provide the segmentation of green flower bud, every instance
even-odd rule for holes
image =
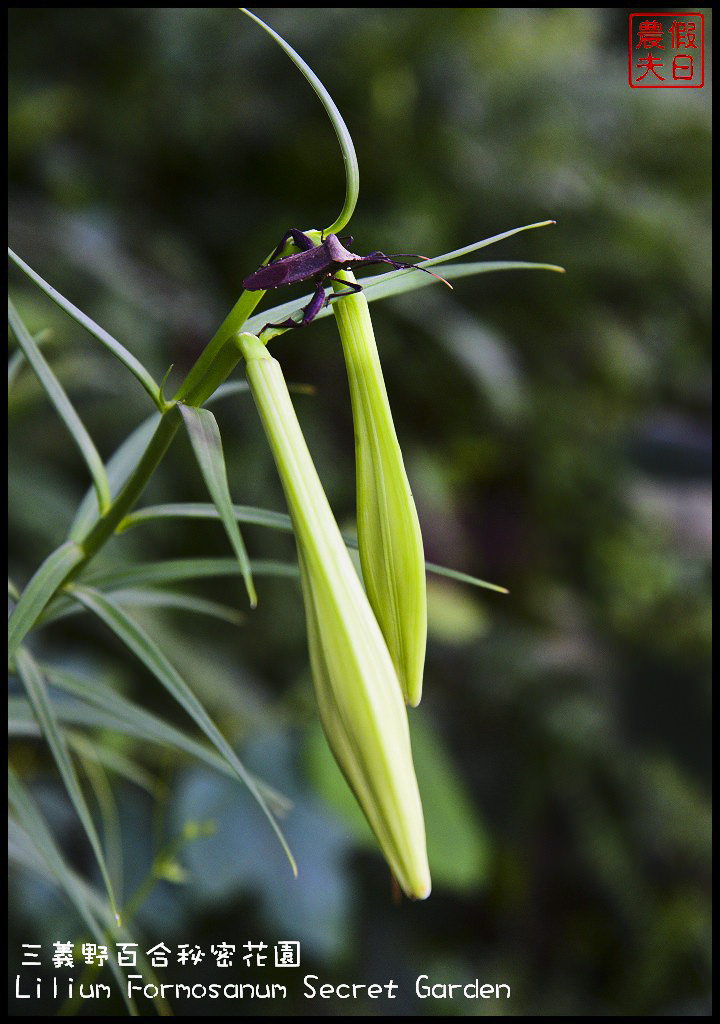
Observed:
[[[355,438],[358,542],[363,578],[369,599],[393,659],[406,703],[415,707],[421,700],[427,633],[427,613],[424,551],[418,516],[407,477],[393,422],[366,298],[362,292],[333,301],[333,310],[338,325],[346,363],[352,404]],[[351,272],[341,272],[335,276],[341,281],[356,283]]]
[[[410,898],[425,899],[431,891],[423,815],[412,759],[407,717],[390,654],[336,523],[299,426],[280,366],[253,335],[241,334],[237,340],[245,358],[248,380],[281,478],[296,537],[306,614],[312,675],[322,725],[331,750],[360,805],[400,886]]]

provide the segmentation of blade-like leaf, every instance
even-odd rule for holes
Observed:
[[[422,262],[418,265],[428,268],[434,265],[445,279],[465,277],[481,273],[517,269],[543,269],[563,273],[563,268],[549,264],[531,263],[512,261],[479,262],[464,264],[459,267],[446,267],[443,262],[454,260],[518,233],[535,228],[552,225],[553,221],[536,223],[513,229]],[[436,282],[429,275],[414,273],[412,268],[406,268],[364,278],[360,280],[369,302],[423,287]],[[244,329],[252,333],[257,333],[265,323],[284,320],[309,302],[312,296],[308,294],[297,299],[270,308],[247,319]],[[328,305],[318,313],[315,319],[319,319],[332,315],[332,307]]]
[[[96,572],[83,577],[83,581],[99,589],[111,591],[118,587],[174,583],[182,581],[240,574],[240,569],[236,560],[232,558],[194,558],[142,563],[113,570]],[[299,571],[297,563],[284,562],[268,559],[251,561],[254,576],[269,576],[299,578]]]
[[[438,274],[448,280],[455,280],[486,273],[513,270],[544,270],[564,274],[564,268],[553,264],[519,261],[478,261],[458,264],[439,264],[437,268]],[[369,301],[393,296],[415,290],[436,283],[430,275],[414,275],[404,270],[378,275],[362,279],[363,288]]]
[[[40,277],[33,269],[11,250],[7,249],[10,259],[54,302],[92,335],[130,370],[159,408],[164,408],[159,387],[145,367],[125,347]]]
[[[117,750],[105,745],[90,741],[83,733],[75,730],[65,732],[65,738],[67,743],[75,752],[81,756],[87,768],[87,762],[92,762],[147,791],[151,795],[156,794],[158,789],[158,781],[136,761]],[[61,716],[55,715],[61,721]]]
[[[239,380],[233,380],[220,385],[205,404],[207,406],[225,397],[229,397],[242,392],[249,394],[249,386],[247,381]]]
[[[156,431],[161,416],[156,412],[142,422],[125,440],[112,455],[106,466],[109,487],[112,498],[118,494],[136,467]],[[78,508],[68,536],[72,540],[82,540],[98,519],[98,504],[94,489],[89,488]]]
[[[156,519],[171,518],[219,519],[217,511],[212,505],[205,503],[180,503],[146,507],[131,514],[123,522],[123,529],[128,529]],[[233,505],[234,514],[239,522],[263,526],[289,533],[293,532],[292,522],[288,514],[253,507]],[[507,595],[508,590],[501,586],[453,569],[426,562],[427,571],[478,587]],[[347,535],[342,536],[348,547],[357,549],[357,539]]]
[[[344,204],[338,217],[325,233],[339,231],[350,220],[356,204],[359,188],[359,172],[354,146],[349,132],[335,104],[325,88],[312,70],[288,43],[248,9],[241,9],[268,33],[293,61],[316,93],[330,118],[340,145],[345,170],[346,188]],[[208,396],[215,390],[215,386],[203,389],[203,381],[206,376],[212,376],[213,362],[222,355],[222,350],[228,339],[241,329],[264,293],[243,291],[235,305],[187,375],[175,397],[178,402],[205,389]],[[192,404],[201,405],[201,400]]]
[[[121,829],[117,802],[101,757],[94,753],[94,747],[102,748],[102,744],[92,743],[81,734],[69,734],[65,740],[73,750],[83,771],[95,799],[102,825],[103,847],[108,873],[113,879],[119,892],[122,888],[124,878]]]
[[[8,360],[8,395],[9,395],[21,368],[25,361],[24,353],[19,349],[12,354]]]
[[[109,938],[116,941],[133,942],[133,935],[124,927],[119,925],[115,916],[101,896],[68,866],[56,845],[52,835],[30,794],[12,767],[8,765],[8,797],[15,816],[9,818],[10,851],[17,863],[25,870],[32,870],[60,888],[77,911],[79,917],[96,943],[100,945],[107,944]],[[128,996],[126,980],[114,957],[109,957],[109,967],[119,987],[123,999],[131,1016],[139,1015],[134,1001]],[[138,964],[147,980],[154,981],[154,974],[143,954],[139,954]],[[168,1015],[170,1010],[163,998],[154,997],[160,1015]]]
[[[249,386],[247,381],[239,380],[233,380],[220,385],[210,397],[205,401],[205,407],[215,403],[218,400],[240,393],[244,393],[249,394]],[[288,390],[293,393],[310,395],[315,394],[315,386],[307,384],[296,383],[294,384],[288,384]]]
[[[244,579],[251,606],[256,607],[257,598],[253,582],[249,559],[233,512],[221,439],[219,429],[214,416],[209,410],[185,405],[181,403],[179,407],[188,431],[193,449],[210,494],[237,557]]]
[[[124,518],[120,532],[156,519],[173,518],[193,518],[219,520],[219,514],[215,506],[208,503],[173,503],[142,508]],[[265,526],[285,532],[293,532],[289,514],[249,506],[233,505],[233,514],[238,521],[247,524]]]
[[[110,730],[164,747],[171,747],[186,753],[231,778],[236,778],[236,772],[227,761],[208,747],[97,681],[88,682],[67,672],[44,665],[43,673],[53,686],[81,699],[56,703],[55,714],[57,720],[67,725]],[[41,733],[27,700],[20,697],[8,698],[8,738],[39,737]],[[254,775],[255,783],[277,816],[285,815],[293,804],[286,797]]]
[[[36,663],[28,651],[21,648],[16,653],[16,667],[43,735],[49,747],[70,799],[82,824],[96,858],[114,913],[118,906],[103,850],[62,734],[56,720],[43,677]]]
[[[78,885],[76,877],[67,868],[50,832],[29,793],[21,782],[13,767],[8,765],[8,796],[10,805],[17,817],[19,824],[29,838],[40,855],[40,859],[55,882],[60,884],[70,899],[91,935],[102,935],[102,929],[94,913],[90,908],[84,894]]]
[[[244,621],[244,616],[235,609],[225,604],[194,595],[159,589],[145,589],[124,587],[110,588],[114,600],[122,606],[180,610],[196,614],[204,614],[238,626]],[[37,623],[38,627],[84,611],[84,607],[69,598],[62,597],[48,607]],[[233,561],[237,574],[240,570],[237,563]]]
[[[12,302],[8,299],[8,321],[27,360],[79,449],[87,465],[94,483],[100,510],[105,511],[110,503],[110,492],[105,468],[93,442],[69,399],[16,310]]]
[[[84,553],[78,544],[68,541],[52,552],[42,564],[28,583],[21,595],[10,617],[8,625],[8,653],[11,658],[49,601],[74,568],[83,560]]]
[[[195,721],[218,751],[228,760],[237,775],[248,787],[268,819],[286,853],[295,875],[297,871],[294,859],[285,839],[254,780],[244,767],[188,685],[161,650],[142,628],[117,605],[97,590],[73,584],[69,591],[103,621],[126,647],[131,650]]]
[[[8,394],[9,396],[20,371],[26,360],[22,350],[18,349],[9,356],[8,363]],[[50,339],[53,333],[51,329],[45,328],[37,332],[33,337],[35,343],[39,346]]]
[[[346,193],[343,207],[338,217],[325,231],[325,235],[331,232],[338,233],[350,220],[355,208],[359,191],[359,169],[353,141],[339,110],[320,80],[306,63],[283,38],[249,10],[240,9],[264,29],[278,44],[296,65],[313,89],[323,105],[330,119],[337,136],[341,150],[344,164],[346,181]]]
[[[443,263],[444,261],[451,262],[480,249],[491,245],[522,232],[553,225],[555,221],[548,220],[541,222],[536,222],[505,231],[468,245],[438,256],[422,261],[423,267],[430,267]],[[412,271],[400,271],[399,273],[408,272]]]

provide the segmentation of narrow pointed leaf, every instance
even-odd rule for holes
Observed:
[[[57,722],[42,674],[29,652],[21,648],[16,655],[17,670],[43,735],[49,747],[70,799],[82,824],[97,861],[113,909],[117,914],[117,901],[102,847],[86,802],[63,736]]]
[[[9,816],[9,836],[16,861],[24,869],[33,870],[62,890],[96,943],[100,945],[107,944],[109,940],[133,942],[133,935],[117,922],[117,918],[100,895],[67,865],[34,801],[12,766],[8,766],[8,798],[15,817]],[[126,980],[114,957],[110,957],[108,964],[131,1016],[139,1016],[135,1002],[128,997]],[[154,974],[143,954],[139,955],[138,964],[147,980],[154,981]],[[168,1015],[169,1009],[163,999],[156,997],[154,1001],[162,1015]]]
[[[286,53],[302,73],[322,103],[331,121],[339,142],[344,163],[346,182],[346,192],[344,204],[340,214],[324,233],[338,232],[348,223],[351,218],[355,208],[359,191],[359,168],[352,138],[344,121],[336,105],[318,77],[301,57],[283,38],[249,10],[240,9],[265,30]]]
[[[8,796],[10,805],[18,819],[18,823],[33,843],[34,848],[39,852],[41,861],[46,866],[51,877],[61,885],[75,907],[90,933],[96,936],[102,934],[102,929],[72,873],[68,870],[49,830],[30,795],[11,765],[8,765]]]
[[[239,380],[232,380],[220,385],[204,404],[206,407],[214,403],[218,400],[240,393],[244,393],[249,395],[249,387],[247,381]],[[304,394],[315,394],[315,386],[308,384],[297,383],[293,384],[288,384],[288,389],[291,393]]]
[[[118,587],[109,589],[115,602],[124,607],[179,610],[195,614],[207,615],[237,626],[243,621],[244,617],[235,609],[225,604],[194,595],[156,588],[147,588]],[[69,598],[62,597],[49,607],[37,621],[38,627],[84,611],[84,607]],[[233,563],[238,571],[237,563]],[[142,578],[139,582],[146,583]]]
[[[162,401],[159,387],[145,367],[125,347],[51,286],[13,251],[8,249],[9,258],[54,302],[100,342],[107,349],[128,368],[144,388],[158,407],[162,409]]]
[[[359,280],[369,302],[415,291],[438,283],[433,277],[423,274],[414,274],[409,268],[364,277]],[[565,273],[564,267],[552,264],[522,261],[479,261],[459,264],[434,264],[440,276],[449,281],[486,273],[515,270],[543,270],[558,273]],[[247,320],[247,331],[259,330],[268,321],[283,321],[309,302],[312,295],[308,294],[297,299],[269,308]],[[317,314],[316,319],[321,319],[332,315],[332,301]]]
[[[225,757],[237,775],[247,786],[264,812],[284,849],[292,867],[293,873],[298,874],[295,862],[285,839],[253,778],[247,771],[188,685],[157,645],[133,619],[121,608],[98,591],[90,588],[73,585],[70,592],[109,627],[115,635],[146,667],[193,719],[220,753]]]
[[[154,744],[179,750],[227,776],[236,778],[236,771],[213,750],[171,725],[101,684],[98,688],[69,673],[43,666],[43,672],[52,685],[80,699],[58,702],[54,710],[57,721],[69,726],[109,730]],[[41,733],[28,702],[23,697],[10,697],[8,701],[8,738],[40,737]],[[276,815],[282,816],[292,807],[291,801],[261,779],[253,776],[255,783]]]
[[[180,404],[179,408],[187,428],[193,449],[210,494],[237,557],[245,582],[251,606],[255,608],[257,601],[248,555],[235,518],[230,494],[220,432],[214,416],[209,410]]]
[[[8,363],[8,397],[21,370],[26,361],[22,350],[18,349],[9,356]],[[39,346],[51,338],[53,333],[51,329],[45,328],[36,333],[33,337],[36,344]]]
[[[326,89],[312,70],[286,41],[248,9],[240,8],[244,13],[266,31],[291,59],[302,73],[322,103],[331,121],[339,142],[344,165],[346,185],[344,204],[339,216],[325,232],[337,232],[349,221],[355,207],[359,190],[359,172],[356,154],[351,136],[339,111]],[[175,397],[178,402],[201,389],[211,374],[214,361],[222,356],[222,350],[229,338],[241,329],[263,296],[263,292],[243,291],[235,304],[182,383]],[[215,391],[213,386],[207,391],[208,395]]]
[[[74,730],[64,732],[67,744],[78,754],[82,757],[84,763],[92,762],[147,791],[151,795],[156,794],[158,787],[158,781],[136,761],[113,748],[91,741],[81,732]]]
[[[16,310],[12,302],[8,299],[8,321],[29,364],[72,437],[86,462],[95,486],[99,506],[104,511],[110,503],[110,494],[106,471],[102,461],[91,438],[66,394]]]
[[[219,519],[217,511],[212,505],[205,503],[175,503],[155,506],[148,506],[129,515],[123,522],[123,529],[128,529],[157,519],[174,518]],[[290,518],[287,514],[249,506],[233,505],[235,518],[244,523],[263,526],[283,532],[293,533],[293,528]],[[444,567],[431,562],[425,562],[427,571],[481,588],[504,594],[508,593],[506,588],[460,571]],[[358,547],[357,539],[344,533],[343,538],[347,546],[354,549]]]
[[[563,273],[563,268],[549,264],[510,261],[480,262],[464,264],[458,267],[444,267],[445,261],[452,261],[523,231],[551,225],[554,221],[544,221],[512,229],[453,251],[422,261],[422,267],[437,267],[440,274],[447,279],[455,278],[502,270],[525,269],[543,269]],[[360,282],[367,294],[368,302],[415,290],[436,282],[429,275],[414,272],[412,267],[362,278]],[[243,328],[249,332],[257,332],[268,322],[282,321],[307,304],[312,297],[309,293],[299,299],[280,304],[248,318]],[[315,319],[320,319],[332,315],[332,302],[319,312]]]
[[[72,570],[83,560],[84,552],[78,544],[70,541],[60,546],[48,556],[25,587],[10,617],[8,625],[8,653],[11,658],[49,601],[64,582]]]
[[[174,583],[183,581],[224,576],[238,575],[240,571],[237,561],[232,558],[191,558],[143,563],[114,570],[97,572],[84,577],[83,581],[101,590],[112,590],[117,587]],[[284,562],[268,559],[251,561],[254,576],[271,576],[297,578],[299,574],[298,563]]]
[[[430,275],[416,274],[403,270],[372,276],[361,280],[368,302],[379,299],[387,298],[438,283]],[[515,270],[542,270],[564,274],[564,268],[551,264],[521,261],[479,261],[457,264],[437,264],[437,272],[446,280],[455,280],[486,273]]]

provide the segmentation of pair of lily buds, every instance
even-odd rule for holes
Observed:
[[[360,291],[333,301],[348,373],[355,433],[358,539],[364,590],[337,525],[303,437],[280,367],[254,335],[242,334],[236,339],[245,359],[249,384],[277,465],[293,524],[298,550],[314,688],[325,735],[336,760],[361,807],[402,890],[412,899],[425,899],[431,891],[423,814],[412,758],[406,708],[420,702],[427,629],[425,566],[420,528],[391,415],[366,298]],[[345,284],[356,284],[350,271],[336,275]]]

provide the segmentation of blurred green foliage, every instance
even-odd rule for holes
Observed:
[[[311,694],[299,587],[291,580],[259,580],[259,606],[240,627],[148,612],[142,615],[254,769],[295,801],[284,826],[301,870],[296,883],[257,806],[230,780],[111,735],[100,739],[146,764],[156,778],[154,795],[113,776],[127,897],[146,873],[153,851],[190,821],[214,821],[214,835],[193,840],[144,905],[138,918],[148,943],[302,940],[304,968],[328,980],[399,981],[398,1000],[353,1003],[353,1015],[706,1015],[709,1011],[709,523],[710,89],[640,91],[627,85],[627,26],[625,9],[279,9],[258,10],[314,68],[340,107],[358,148],[362,193],[351,227],[357,251],[439,253],[524,223],[553,218],[558,226],[512,238],[487,256],[560,262],[566,277],[533,272],[489,275],[372,306],[390,398],[420,514],[428,558],[506,584],[509,598],[433,582],[425,696],[414,735],[437,887],[427,904],[394,906],[384,866],[350,819],[319,741]],[[158,379],[173,362],[172,386],[237,299],[241,281],[288,227],[320,227],[339,210],[344,185],[336,141],[315,97],[267,36],[232,9],[10,9],[10,243],[36,270],[143,359]],[[87,484],[79,459],[27,369],[20,370],[11,403],[11,574],[21,585],[64,534]],[[354,506],[353,436],[342,357],[330,320],[273,343],[288,379],[315,387],[295,403],[338,520],[350,525]],[[31,329],[53,331],[43,348],[106,458],[151,409],[141,389],[13,270],[12,292]],[[38,634],[38,654],[118,687],[170,720],[180,716],[98,625],[76,617]],[[235,501],[282,509],[281,491],[250,399],[241,394],[216,405]],[[23,942],[69,939],[78,926],[64,902],[32,874],[15,870],[10,963]],[[115,539],[100,560],[228,554],[221,527],[161,522]],[[93,869],[45,750],[23,741],[14,757],[74,864]],[[179,436],[144,500],[206,500],[187,440]],[[420,972],[446,983],[475,979],[511,984],[510,1003],[416,1000],[413,985]],[[294,557],[290,538],[248,527],[252,557]],[[208,596],[243,605],[241,582],[220,580],[204,589]],[[298,978],[284,1012],[307,1013]],[[51,999],[15,1013],[57,1012]],[[319,1013],[348,1013],[347,1005],[331,999]],[[271,1012],[232,1004],[222,1014]]]

